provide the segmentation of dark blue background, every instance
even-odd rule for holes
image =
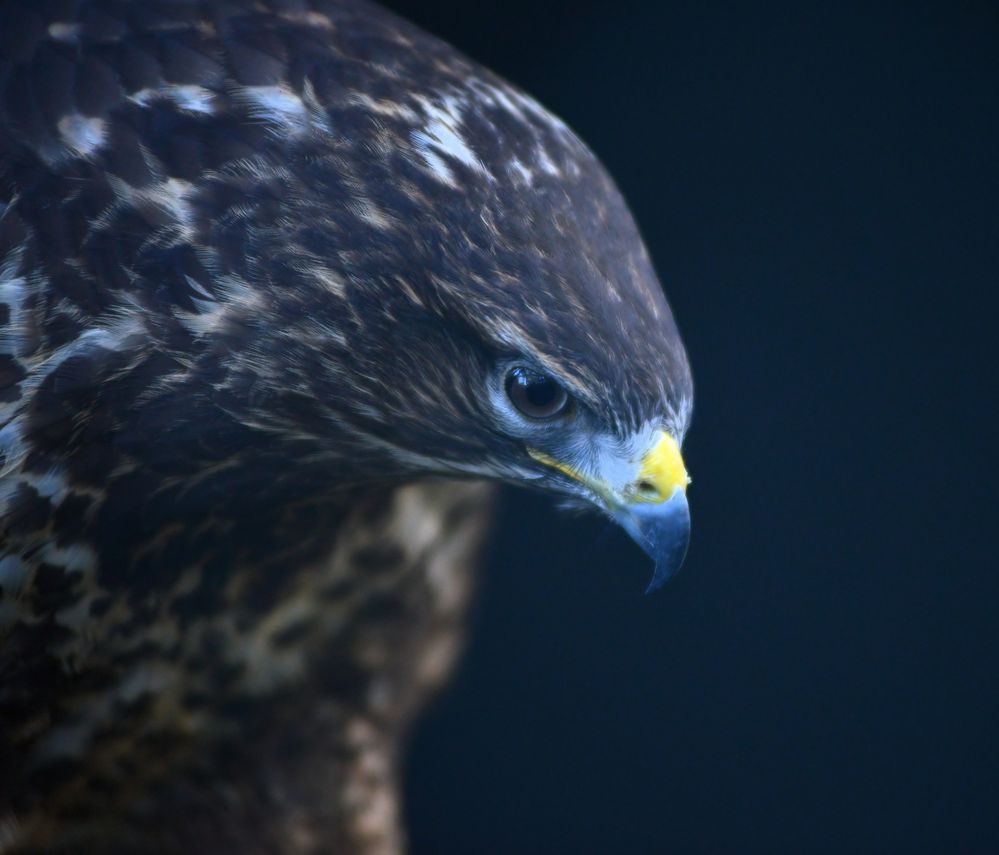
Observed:
[[[878,852],[999,852],[999,575],[996,558],[996,339],[999,268],[999,14],[993,3],[794,4],[463,2],[389,4],[520,84],[568,121],[605,161],[633,206],[686,339],[697,384],[696,416],[687,444],[695,530],[688,565],[658,596],[641,596],[650,569],[637,549],[597,519],[561,517],[542,497],[509,493],[490,555],[467,653],[454,683],[416,732],[407,771],[407,809],[414,853]]]

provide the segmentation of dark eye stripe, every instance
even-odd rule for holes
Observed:
[[[570,407],[571,399],[567,392],[554,380],[548,376],[524,367],[516,367],[507,374],[505,387],[508,396],[516,408],[524,415],[533,419],[552,419],[565,413]]]

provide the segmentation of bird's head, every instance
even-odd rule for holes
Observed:
[[[422,256],[423,247],[408,247],[403,269],[417,304],[395,310],[413,335],[385,339],[395,356],[383,352],[377,363],[396,360],[401,393],[422,410],[397,418],[387,409],[383,423],[398,424],[399,459],[416,454],[424,467],[503,479],[559,495],[575,506],[594,506],[620,523],[656,563],[649,590],[659,587],[680,565],[686,554],[690,523],[686,492],[689,479],[680,448],[690,420],[693,390],[688,362],[675,323],[633,220],[619,192],[598,161],[565,127],[526,99],[525,103],[549,124],[518,133],[533,139],[514,168],[507,149],[518,141],[501,139],[497,159],[462,170],[457,189],[432,176],[423,189],[434,200],[420,234],[437,234],[432,257]],[[476,129],[476,118],[455,110],[452,143],[477,152],[484,148],[484,129]],[[388,396],[388,405],[404,412],[408,403]],[[463,163],[451,163],[457,177]]]
[[[269,166],[234,164],[219,180],[245,189],[218,195],[238,202],[214,216],[215,244],[237,245],[251,217],[254,240],[240,244],[239,271],[246,280],[276,283],[265,299],[266,325],[234,362],[250,372],[267,363],[269,395],[259,396],[249,420],[299,436],[330,436],[354,469],[369,477],[458,474],[516,482],[595,506],[618,521],[656,562],[655,588],[683,561],[688,538],[687,473],[679,451],[691,413],[692,385],[687,359],[671,313],[626,204],[599,162],[567,127],[522,93],[421,34],[402,74],[379,72],[378,99],[324,83],[335,76],[313,67]],[[280,125],[282,105],[274,97],[258,115]],[[237,106],[257,96],[235,93]],[[281,369],[274,368],[273,353],[282,353]]]

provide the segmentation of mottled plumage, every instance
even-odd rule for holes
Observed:
[[[398,851],[396,773],[399,738],[427,692],[444,678],[458,648],[474,558],[488,516],[490,488],[466,476],[526,484],[623,514],[632,503],[669,500],[681,470],[646,464],[657,436],[680,442],[690,416],[691,384],[683,347],[630,215],[605,171],[571,131],[519,91],[403,21],[361,0],[169,1],[7,0],[0,9],[0,844],[71,851]],[[503,373],[514,363],[542,372],[568,391],[574,406],[555,424],[525,420],[504,396]]]

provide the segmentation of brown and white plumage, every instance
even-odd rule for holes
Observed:
[[[0,9],[0,704],[0,851],[18,846],[66,851],[398,851],[396,767],[399,738],[426,693],[444,677],[458,647],[474,557],[488,517],[490,488],[467,477],[520,482],[630,519],[632,505],[671,500],[691,403],[690,371],[674,324],[628,210],[598,162],[565,126],[517,90],[401,20],[362,0],[157,2],[8,0]],[[504,378],[523,366],[565,392],[572,403],[550,419],[527,418],[507,399]]]

